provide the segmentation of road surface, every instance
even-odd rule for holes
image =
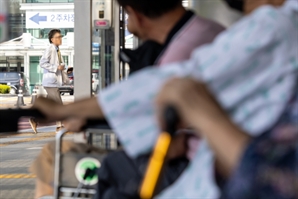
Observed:
[[[35,135],[29,125],[28,118],[25,118],[20,121],[21,132],[10,134],[0,134],[0,199],[34,199],[34,188],[35,176],[29,173],[28,169],[32,162],[36,157],[42,148],[42,146],[51,141],[54,141],[56,126],[41,126],[38,130],[39,133]],[[0,108],[15,108],[14,105],[16,102],[17,97],[6,97],[0,96]],[[65,96],[62,100],[66,103],[73,102],[73,96]],[[30,106],[30,98],[25,98],[24,102]],[[73,135],[68,135],[66,139],[72,139]]]

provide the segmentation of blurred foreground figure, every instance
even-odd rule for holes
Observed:
[[[125,150],[130,157],[134,158],[151,150],[160,131],[155,111],[154,99],[166,81],[173,77],[190,77],[204,83],[230,118],[232,123],[251,136],[258,136],[274,127],[286,109],[293,94],[297,82],[298,64],[298,25],[298,0],[274,0],[270,1],[246,0],[243,5],[247,12],[254,11],[249,15],[245,17],[229,29],[218,36],[212,44],[204,46],[195,50],[190,60],[181,63],[169,64],[161,68],[150,68],[137,73],[127,81],[112,87],[100,93],[98,98],[84,100],[67,106],[62,106],[46,99],[39,99],[35,106],[46,115],[49,121],[69,119],[79,119],[83,121],[87,118],[107,118],[121,141]],[[173,185],[162,192],[156,198],[220,198],[220,191],[214,180],[214,161],[224,161],[211,151],[208,143],[204,138],[199,144],[189,167]],[[219,168],[225,171],[233,171],[232,160],[228,157],[224,156],[229,163],[227,168]],[[218,114],[210,114],[216,127]],[[231,150],[236,152],[232,157],[240,157],[239,150]],[[254,10],[254,9],[265,3],[273,5],[266,5]],[[143,80],[150,80],[150,83],[139,83]],[[75,131],[80,129],[76,124],[76,128],[69,128]],[[245,138],[243,144],[235,145],[239,147],[245,145]],[[210,122],[203,119],[204,123]]]
[[[122,49],[119,57],[130,65],[130,75],[146,67],[154,65],[161,66],[165,64],[173,63],[190,59],[192,51],[198,47],[212,42],[217,35],[225,29],[222,26],[212,21],[199,16],[192,12],[185,9],[182,4],[182,0],[152,0],[148,1],[132,0],[117,0],[120,5],[124,8],[128,16],[128,22],[127,26],[128,30],[144,42],[141,46],[134,50],[126,49]],[[37,192],[37,196],[52,193],[50,185],[53,180],[53,176],[52,161],[46,161],[53,159],[53,153],[50,152],[51,146],[46,146],[41,156],[39,156],[33,165],[32,172],[36,173],[40,182],[48,185],[50,192],[42,186]],[[48,61],[44,56],[41,65],[47,72],[51,73],[52,67],[48,70]],[[72,151],[76,150],[75,143],[66,142],[68,151]],[[122,158],[128,158],[124,153],[120,152],[120,156],[116,155],[118,162]],[[31,125],[36,133],[37,122],[31,119]],[[59,98],[55,97],[54,88],[49,88],[53,95],[50,99],[58,99],[57,102],[59,102]],[[47,85],[43,85],[47,91],[47,86],[53,87],[53,81],[46,81]],[[80,149],[88,151],[89,147],[86,143],[86,145],[80,145]],[[60,41],[55,36],[48,39],[56,43]],[[185,161],[179,161],[186,168],[188,161],[185,157]],[[170,182],[174,182],[179,175],[175,178],[172,174]],[[148,156],[140,161],[146,163]],[[132,177],[126,174],[126,180]],[[43,172],[47,166],[48,173]],[[139,83],[148,82],[148,80],[143,80]],[[76,121],[71,127],[78,125]],[[181,173],[184,169],[179,169],[180,171],[175,173]],[[141,181],[142,176],[138,177]],[[137,165],[141,164],[138,161]],[[116,162],[115,158],[112,160]]]
[[[298,175],[297,171],[298,163],[298,91],[298,78],[296,78],[297,84],[286,107],[275,125],[259,137],[250,140],[249,136],[230,120],[229,116],[225,113],[203,84],[190,79],[173,79],[166,84],[161,91],[158,97],[158,109],[163,110],[170,104],[175,107],[181,117],[182,121],[191,125],[198,132],[198,136],[204,137],[208,142],[218,161],[217,169],[221,171],[221,176],[228,179],[224,186],[221,198],[224,199],[270,199],[293,199],[298,198]],[[160,116],[160,123],[163,124],[162,116]]]

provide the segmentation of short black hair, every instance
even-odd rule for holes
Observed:
[[[153,18],[159,17],[177,7],[180,5],[182,5],[182,0],[117,0],[120,6],[124,7],[124,8],[128,6],[132,7],[135,10],[143,14],[148,17]]]
[[[52,29],[48,34],[48,38],[50,43],[52,43],[51,39],[53,38],[56,33],[61,33],[61,30],[57,29]]]

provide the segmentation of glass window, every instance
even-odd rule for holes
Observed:
[[[0,72],[7,72],[8,68],[7,58],[4,56],[0,56]]]
[[[9,31],[9,39],[14,39],[21,36],[23,33],[25,29],[26,18],[25,17],[25,12],[20,10],[19,9],[19,5],[18,5],[15,3],[11,3],[10,7],[11,11],[11,14],[10,12],[8,17]]]
[[[42,58],[39,56],[30,56],[29,61],[30,68],[29,69],[29,79],[30,83],[29,87],[32,93],[35,85],[42,85],[43,71],[41,67],[39,67],[39,60]]]
[[[53,3],[71,3],[74,1],[72,0],[50,0],[52,4]]]
[[[100,67],[100,62],[99,59],[100,61],[100,56],[98,55],[93,55],[92,58],[92,69],[99,69]]]
[[[6,77],[7,79],[12,78],[10,79],[15,79],[19,77],[19,74],[17,73],[6,73]]]
[[[72,3],[75,1],[73,0],[26,0],[26,3]]]
[[[36,38],[43,39],[48,39],[48,33],[52,30],[50,29],[27,29],[27,33],[31,33],[32,36]],[[60,31],[61,29],[61,34],[64,36],[66,36],[68,32],[74,32],[74,28],[61,28]]]
[[[24,57],[16,56],[10,56],[4,57],[6,56],[1,56],[0,59],[0,72],[24,72]]]

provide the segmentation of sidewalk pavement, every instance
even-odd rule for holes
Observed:
[[[10,95],[0,95],[0,109],[17,108],[15,105],[18,97],[15,94],[14,96]],[[64,96],[62,96],[62,101],[63,99],[64,104],[71,103],[74,101],[74,96],[66,95]],[[31,96],[24,96],[24,102],[26,106],[22,107],[25,108],[30,108],[32,106],[31,101]]]

